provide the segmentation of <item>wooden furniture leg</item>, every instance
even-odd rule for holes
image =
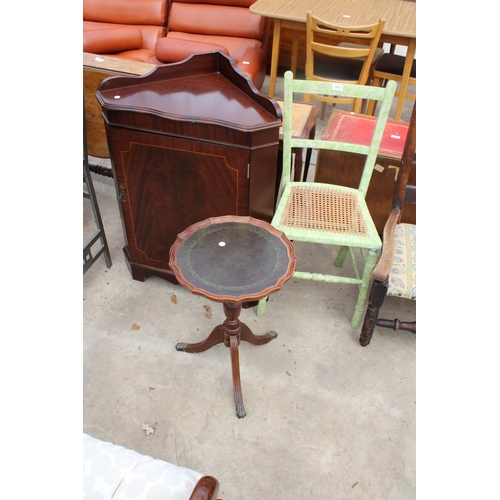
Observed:
[[[294,181],[296,182],[300,182],[301,180],[302,175],[303,157],[303,149],[301,148],[294,148],[292,153],[295,153],[294,168]]]
[[[299,40],[300,32],[297,28],[293,30],[292,38],[292,42],[291,65],[291,71],[292,71],[294,75],[296,75],[297,69],[298,58]]]
[[[215,327],[206,339],[197,343],[178,343],[175,350],[191,353],[196,353],[203,352],[218,344],[223,343],[225,346],[230,348],[233,384],[234,398],[236,409],[236,414],[238,418],[243,418],[246,414],[243,401],[239,363],[239,343],[242,340],[254,345],[261,345],[266,344],[277,337],[277,332],[271,331],[263,335],[255,335],[248,326],[239,320],[242,307],[242,303],[224,303],[223,307],[226,318],[222,324]]]
[[[416,39],[410,39],[407,47],[407,51],[399,93],[396,111],[395,120],[400,121],[405,101],[405,97],[407,90],[409,77],[410,77],[411,68],[416,51]]]
[[[376,324],[379,311],[383,304],[387,292],[388,284],[387,279],[385,282],[374,280],[369,299],[367,311],[364,320],[359,341],[360,345],[366,346],[370,343]]]
[[[306,151],[306,158],[304,166],[303,181],[307,183],[307,178],[311,159],[312,153],[312,148],[307,148]],[[317,126],[313,125],[310,131],[308,139],[314,140],[316,131],[316,127]],[[300,175],[299,178],[293,178],[296,182],[301,180]]]
[[[386,328],[390,328],[395,331],[404,330],[416,333],[416,322],[403,322],[398,319],[390,320],[378,318],[379,312],[384,302],[387,293],[388,285],[388,281],[382,282],[374,279],[370,295],[369,301],[361,331],[359,342],[361,346],[367,346],[371,341],[375,326],[380,326]]]
[[[246,341],[254,345],[260,345],[265,344],[277,337],[277,332],[270,332],[264,335],[255,335],[248,326],[240,322],[239,317],[242,306],[238,303],[223,303],[226,319],[223,324],[225,345],[230,347],[232,370],[234,398],[236,409],[236,414],[238,418],[243,418],[246,414],[243,401],[239,363],[239,351],[238,347],[241,340]]]
[[[263,335],[255,335],[245,323],[241,323],[241,329],[240,336],[241,340],[245,341],[253,345],[261,345],[266,344],[278,336],[277,332],[273,331],[269,331],[269,332]]]
[[[212,331],[206,339],[200,342],[187,344],[188,343],[177,343],[176,348],[177,351],[182,351],[192,353],[196,353],[203,352],[207,350],[216,345],[224,342],[224,332],[223,325],[217,325]]]
[[[269,89],[268,96],[273,97],[274,95],[276,82],[278,69],[279,51],[281,28],[281,20],[275,18],[274,22],[273,39],[270,74]]]
[[[232,368],[233,386],[234,398],[236,410],[236,416],[239,418],[243,418],[247,415],[244,406],[242,393],[239,363],[239,352],[238,348],[239,340],[236,335],[231,335],[229,338],[230,345],[231,361]]]

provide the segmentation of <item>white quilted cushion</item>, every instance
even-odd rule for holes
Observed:
[[[83,438],[83,500],[130,500],[134,499],[147,500],[188,500],[197,482],[203,475],[195,471],[172,464],[164,461],[140,454],[136,451],[96,439],[84,433]]]

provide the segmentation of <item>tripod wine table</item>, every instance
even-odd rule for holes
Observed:
[[[192,225],[178,235],[170,250],[169,266],[174,272],[178,282],[194,294],[203,296],[213,301],[223,303],[223,308],[226,318],[223,323],[215,327],[205,340],[193,344],[181,343],[176,344],[176,350],[191,353],[203,352],[220,343],[230,348],[234,396],[237,418],[243,418],[246,414],[243,402],[239,364],[239,352],[238,347],[241,340],[257,345],[266,344],[277,337],[277,333],[272,331],[262,335],[255,335],[248,326],[240,322],[239,317],[243,302],[259,300],[274,292],[279,291],[285,282],[293,276],[297,259],[292,244],[282,232],[263,221],[249,217],[233,216],[221,216],[207,219]]]

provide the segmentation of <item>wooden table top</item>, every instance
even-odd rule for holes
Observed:
[[[416,0],[298,0],[294,1],[286,0],[257,0],[250,8],[251,12],[271,18],[302,23],[306,24],[306,14],[309,9],[318,17],[333,24],[356,25],[365,25],[375,23],[381,18],[385,18],[386,23],[383,31],[385,35],[402,36],[416,39]]]
[[[315,127],[316,121],[316,117],[319,112],[320,106],[313,103],[307,103],[295,102],[291,105],[293,106],[292,127],[292,137],[297,138],[308,138],[312,127]],[[284,107],[284,101],[280,99],[275,99],[283,113]],[[283,140],[283,125],[280,126],[279,133],[280,140]]]
[[[83,66],[84,70],[94,70],[114,74],[139,75],[143,75],[148,73],[157,67],[157,65],[143,62],[108,56],[83,52]]]
[[[174,272],[180,284],[187,288],[194,294],[203,296],[216,302],[235,303],[258,300],[274,292],[279,291],[285,282],[293,276],[297,259],[292,244],[283,233],[264,221],[246,216],[223,216],[210,218],[194,224],[178,235],[169,252],[170,257],[169,265]]]

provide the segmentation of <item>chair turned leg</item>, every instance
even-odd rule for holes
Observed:
[[[378,249],[370,249],[366,256],[365,264],[357,301],[351,323],[351,328],[356,329],[359,327],[365,306],[366,301],[369,291],[370,284],[373,270],[377,262]]]
[[[366,311],[362,328],[359,340],[360,346],[366,346],[370,343],[376,324],[380,308],[383,304],[388,288],[388,281],[383,282],[376,280],[374,280],[371,290],[369,300],[367,311]]]
[[[347,255],[348,251],[349,248],[346,246],[342,246],[339,251],[337,257],[335,261],[335,266],[340,267],[342,267],[345,259]]]
[[[257,309],[256,313],[258,317],[262,317],[264,314],[266,305],[267,297],[263,298],[264,299],[259,300]]]

